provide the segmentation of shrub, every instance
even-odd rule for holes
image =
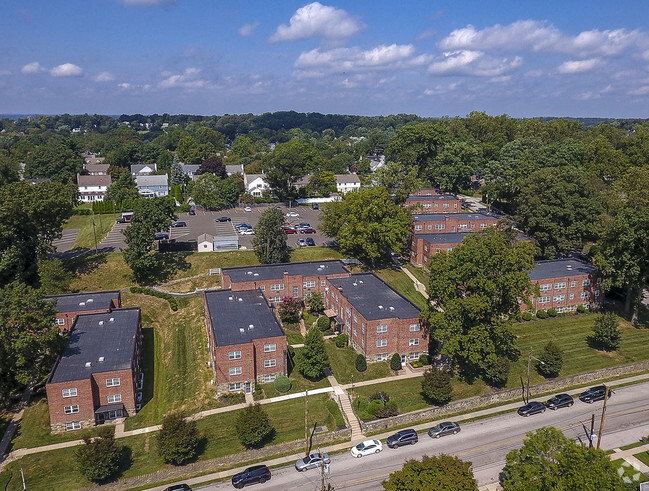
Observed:
[[[546,319],[548,316],[547,312],[544,310],[538,310],[536,313],[537,318],[542,319]]]
[[[346,347],[348,343],[349,337],[348,335],[344,333],[340,333],[334,340],[335,344],[338,348],[342,348]]]
[[[232,405],[242,403],[245,401],[245,394],[242,392],[230,392],[222,394],[218,397],[219,402],[228,405]]]
[[[596,346],[606,351],[614,351],[619,347],[620,341],[620,332],[618,328],[618,319],[615,313],[605,313],[597,316],[594,323],[592,340]]]
[[[118,470],[121,451],[121,447],[117,446],[114,440],[114,436],[110,428],[105,427],[100,430],[99,436],[95,438],[91,438],[89,433],[83,435],[84,444],[76,449],[74,454],[78,469],[81,474],[89,480],[94,481],[102,481],[114,475]]]
[[[322,377],[325,371],[330,365],[325,348],[324,339],[321,331],[313,327],[308,330],[305,340],[304,348],[300,351],[296,365],[299,371],[308,378],[313,379],[318,379]]]
[[[355,367],[358,372],[364,372],[367,368],[367,364],[365,356],[361,354],[358,354],[355,361]]]
[[[322,316],[318,318],[317,323],[317,327],[323,332],[329,329],[331,323],[329,318],[325,316]]]
[[[549,309],[548,309],[547,313],[549,317],[556,317],[557,315],[558,314],[556,309],[552,308],[551,308]]]
[[[389,417],[396,416],[399,414],[398,407],[386,406],[378,409],[375,414],[376,418],[385,418]]]
[[[521,317],[522,317],[522,320],[527,321],[531,321],[533,317],[531,313],[529,312],[524,312]]]
[[[301,310],[301,302],[300,300],[290,296],[284,296],[278,308],[278,312],[280,319],[284,322],[298,322]]]
[[[586,313],[587,311],[587,309],[582,305],[578,305],[576,311],[578,313]]]
[[[199,437],[196,422],[192,420],[186,420],[183,415],[178,413],[165,416],[158,438],[159,453],[165,462],[175,465],[181,465],[192,459],[196,456],[198,451]]]
[[[302,314],[302,318],[304,321],[308,321],[309,317],[309,313],[307,311],[303,311]]]
[[[430,365],[432,362],[432,358],[430,355],[426,354],[421,354],[418,360],[421,365]]]
[[[346,423],[344,418],[337,403],[333,399],[328,399],[325,404],[327,408],[330,413],[334,418],[337,428],[345,427]]]
[[[538,372],[545,377],[557,377],[559,374],[563,363],[562,356],[562,352],[558,346],[550,340],[545,346],[539,357],[536,367]]]
[[[426,398],[436,404],[442,405],[450,401],[452,392],[451,377],[450,372],[443,368],[438,368],[437,366],[433,366],[424,372],[423,378],[421,382],[422,392]]]
[[[390,368],[395,371],[401,370],[402,366],[401,361],[401,357],[398,353],[394,353],[391,358],[390,363]]]
[[[292,385],[291,381],[288,377],[284,376],[279,376],[274,380],[274,385],[277,390],[282,393],[286,393],[287,392],[291,389]]]
[[[72,215],[92,215],[93,213],[93,211],[89,209],[85,208],[74,208],[72,211]]]
[[[274,429],[271,425],[268,416],[259,403],[255,403],[246,407],[245,409],[241,410],[235,422],[235,429],[238,437],[243,446],[250,447],[257,446],[274,433]]]
[[[368,402],[372,402],[377,400],[383,403],[387,403],[390,402],[390,398],[388,394],[384,392],[376,392],[368,397]]]
[[[305,297],[305,302],[309,309],[313,313],[322,313],[324,310],[324,305],[321,294],[317,292],[312,292]]]
[[[378,410],[385,407],[383,403],[379,400],[374,400],[369,404],[367,408],[367,412],[370,416],[375,417]]]

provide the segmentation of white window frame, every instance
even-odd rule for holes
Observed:
[[[316,284],[316,282],[314,281],[304,281],[303,283],[303,287],[304,289],[315,288]]]
[[[376,360],[377,362],[382,361],[387,361],[388,359],[388,354],[377,354],[376,356]]]
[[[566,282],[558,282],[554,284],[554,288],[557,289],[561,289],[566,288],[567,284]]]
[[[241,351],[232,351],[234,352],[229,352],[228,355],[229,360],[236,360],[241,359]]]
[[[81,429],[81,423],[80,421],[76,421],[74,422],[66,422],[66,428],[65,426],[66,431],[69,431]]]
[[[79,413],[79,406],[78,404],[74,404],[76,405],[64,406],[64,414],[72,414]]]
[[[583,299],[587,299],[589,296],[589,292],[587,291],[582,291],[580,295],[580,298]]]
[[[418,338],[412,338],[414,339],[409,339],[409,346],[419,346],[419,343],[420,339]]]
[[[229,375],[232,376],[241,375],[242,373],[242,367],[240,366],[238,367],[230,367],[229,370]]]
[[[116,387],[121,385],[121,383],[120,378],[116,377],[118,378],[112,378],[106,379],[106,387]]]
[[[274,382],[277,376],[276,374],[265,374],[267,375],[263,375],[263,382],[265,383],[269,383]]]
[[[582,281],[582,286],[589,286],[591,282],[590,283],[590,279],[585,279],[583,280]]]
[[[74,397],[78,395],[77,392],[77,388],[69,388],[67,389],[63,389],[62,392],[62,396],[63,398]]]
[[[276,344],[265,344],[264,347],[264,351],[265,353],[274,352],[276,351]]]
[[[270,289],[270,290],[276,292],[285,290],[284,289],[284,284],[282,283],[278,284],[271,284]]]
[[[378,348],[382,347],[386,347],[387,345],[387,339],[380,339],[376,340],[376,347]]]
[[[264,360],[264,368],[271,368],[276,367],[277,363],[276,364],[276,359],[268,359]]]
[[[412,332],[420,331],[420,324],[418,323],[415,324],[411,324],[409,329],[411,333]]]
[[[107,396],[107,403],[109,404],[122,402],[122,395],[120,394],[113,394]]]
[[[56,324],[60,326],[61,326],[65,325],[65,319],[63,318],[57,318],[56,320]]]
[[[377,326],[377,334],[382,333],[387,333],[388,329],[388,327],[386,324],[382,324]]]
[[[415,225],[414,228],[415,231],[421,231],[422,229],[422,225]]]
[[[542,292],[550,291],[552,289],[552,285],[551,283],[549,284],[540,284],[539,286],[539,290]]]
[[[444,230],[445,228],[445,224],[436,224],[435,227],[436,230]]]
[[[236,382],[234,383],[229,383],[228,387],[229,389],[229,391],[240,391],[242,388],[242,383],[240,382]]]

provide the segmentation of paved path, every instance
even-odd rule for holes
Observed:
[[[58,253],[70,251],[73,247],[76,241],[80,229],[63,229],[62,232],[62,237],[58,239],[52,240],[52,245],[56,248],[56,252]]]

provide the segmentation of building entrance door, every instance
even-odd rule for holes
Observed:
[[[246,394],[250,394],[251,392],[251,382],[247,381],[244,384],[244,391]]]
[[[401,363],[403,367],[405,365],[407,360],[406,359],[406,355],[401,355]]]

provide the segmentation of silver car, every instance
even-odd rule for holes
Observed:
[[[322,464],[322,460],[319,454],[315,453],[298,460],[295,464],[295,469],[300,472],[310,469],[320,467]],[[322,454],[325,464],[330,464],[330,459],[327,453],[323,452]]]

